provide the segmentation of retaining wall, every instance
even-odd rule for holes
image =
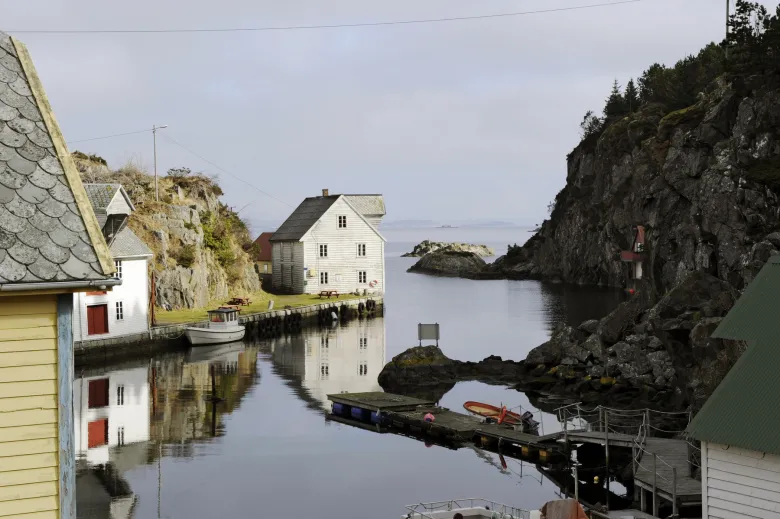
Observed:
[[[246,327],[246,339],[258,339],[276,337],[286,333],[295,333],[305,328],[328,324],[333,321],[333,312],[342,323],[362,316],[382,316],[384,311],[384,301],[380,295],[367,298],[344,300],[325,300],[320,304],[245,315],[239,317],[239,322]],[[105,339],[78,342],[74,344],[75,362],[79,367],[149,356],[168,351],[177,351],[185,349],[190,346],[183,334],[186,327],[207,327],[208,321],[195,322],[153,327],[149,332]]]

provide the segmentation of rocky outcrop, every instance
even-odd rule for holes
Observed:
[[[780,118],[777,108],[780,97],[780,86],[768,78],[755,78],[751,81],[727,83],[723,78],[712,84],[695,106],[669,113],[662,105],[650,105],[608,126],[604,132],[580,143],[568,157],[566,186],[557,196],[551,216],[528,242],[496,260],[488,269],[509,279],[547,279],[582,284],[624,286],[629,266],[620,262],[619,251],[630,249],[635,224],[646,227],[645,277],[652,281],[649,287],[661,296],[695,270],[704,271],[741,289],[752,280],[762,263],[780,247],[780,174]]]
[[[548,341],[530,351],[524,362],[504,361],[499,357],[489,357],[478,363],[448,359],[437,347],[419,347],[408,350],[386,365],[378,379],[384,390],[395,392],[450,385],[463,380],[478,380],[490,383],[513,383],[517,389],[532,393],[554,394],[589,403],[601,401],[630,405],[640,402],[656,406],[696,409],[703,403],[744,350],[744,345],[738,342],[711,338],[711,334],[735,302],[739,294],[728,283],[706,273],[695,272],[656,302],[645,295],[650,291],[642,291],[600,320],[585,321],[577,327],[563,326],[556,329]]]
[[[465,252],[446,248],[425,255],[412,266],[407,271],[442,276],[459,277],[463,277],[467,278],[480,276],[486,264],[484,260],[476,254],[471,252]]]
[[[100,158],[76,152],[74,158],[84,180],[90,182],[122,183],[137,208],[130,217],[128,225],[155,253],[153,268],[155,276],[156,302],[158,306],[176,309],[206,307],[210,301],[224,299],[234,295],[255,293],[261,290],[261,282],[252,260],[245,248],[251,241],[246,228],[234,212],[220,202],[221,189],[212,179],[183,170],[174,170],[173,174],[159,178],[160,202],[155,199],[154,178],[131,166],[111,171]]]
[[[495,251],[491,248],[484,245],[479,245],[462,243],[448,242],[434,242],[425,240],[414,247],[411,252],[403,254],[402,257],[421,257],[432,252],[435,252],[441,249],[447,249],[464,252],[470,252],[482,257],[491,257],[495,255]]]

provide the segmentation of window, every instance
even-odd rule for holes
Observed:
[[[367,275],[366,271],[358,271],[358,282],[362,284],[366,283],[367,281]]]
[[[365,376],[368,372],[367,367],[367,363],[366,361],[362,361],[359,366],[359,370],[358,374],[361,376]]]
[[[320,284],[328,284],[328,273],[326,272],[320,272]]]
[[[341,228],[346,228],[347,226],[347,217],[344,215],[340,215],[342,216],[338,216],[338,227]]]
[[[321,336],[321,349],[328,349],[329,345],[329,338],[326,336]]]
[[[360,337],[359,340],[359,349],[363,350],[367,349],[367,337]]]
[[[117,428],[117,445],[121,446],[125,444],[125,433],[124,428],[125,427],[121,426]]]
[[[366,244],[357,244],[357,256],[360,257],[365,257],[366,255]]]
[[[108,389],[108,379],[106,378],[100,379],[90,380],[88,386],[88,408],[99,408],[108,406],[108,398],[109,394]]]
[[[327,379],[329,375],[329,366],[327,363],[323,363],[322,365],[321,363],[321,378],[323,379]]]
[[[120,406],[124,405],[124,401],[125,389],[124,385],[118,385],[117,388],[117,405]]]
[[[327,244],[323,244],[319,245],[319,256],[322,257],[327,257],[328,255],[328,248]]]
[[[263,265],[264,274],[265,273],[269,272],[268,271],[268,265],[267,263]]]
[[[116,320],[120,321],[124,319],[123,310],[123,302],[119,301],[117,302],[116,303]]]
[[[115,277],[119,279],[122,279],[122,261],[118,260],[115,263],[116,270]]]

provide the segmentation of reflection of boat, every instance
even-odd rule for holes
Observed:
[[[194,346],[212,344],[220,344],[242,340],[245,333],[245,327],[238,322],[238,310],[230,308],[221,308],[208,311],[208,328],[192,327],[185,328],[185,335],[189,341]]]
[[[233,360],[231,354],[239,352],[244,349],[244,343],[239,341],[224,344],[203,346],[196,348],[191,348],[187,354],[186,359],[188,363],[195,363],[211,361],[222,361]]]
[[[511,411],[507,410],[505,405],[501,408],[488,404],[472,401],[468,401],[464,404],[464,408],[471,413],[477,415],[509,425],[518,425],[522,424],[532,430],[538,429],[539,423],[533,417],[532,413],[528,411],[520,415]]]

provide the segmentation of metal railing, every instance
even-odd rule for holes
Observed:
[[[465,498],[446,501],[442,501],[407,505],[406,508],[409,512],[406,516],[407,519],[434,519],[432,514],[460,509],[479,508],[483,508],[495,513],[502,519],[530,519],[530,511],[506,505],[482,498]]]

